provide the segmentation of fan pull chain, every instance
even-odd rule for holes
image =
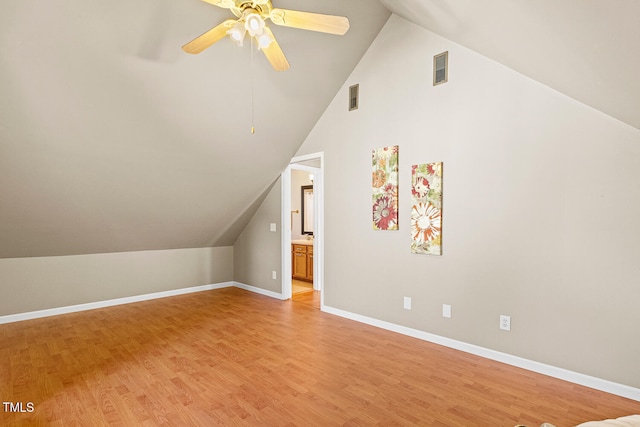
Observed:
[[[255,90],[255,81],[254,58],[254,39],[255,38],[251,37],[251,134],[255,134],[254,122],[255,112],[254,104]]]

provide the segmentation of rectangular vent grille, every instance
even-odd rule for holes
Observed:
[[[448,82],[448,51],[434,56],[433,84],[435,86],[444,83]]]
[[[350,86],[349,89],[349,111],[352,111],[358,109],[359,101],[359,84],[355,84],[357,85]]]

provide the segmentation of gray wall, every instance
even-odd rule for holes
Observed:
[[[234,280],[239,283],[252,286],[279,293],[281,292],[281,280],[280,275],[282,259],[281,250],[281,179],[278,178],[262,204],[234,244],[234,253],[233,264]],[[275,232],[270,231],[270,223],[275,223],[277,227]],[[277,274],[277,279],[271,278],[274,270]]]
[[[297,153],[302,155],[321,151],[325,152],[325,305],[635,387],[640,387],[639,340],[640,262],[640,131],[588,107],[496,63],[393,15]],[[410,165],[443,160],[443,257],[410,254]],[[387,232],[371,230],[371,149],[397,144],[400,148],[399,231]],[[449,50],[449,83],[432,87],[432,55]],[[348,86],[360,83],[360,109],[347,112]],[[501,313],[512,316],[512,332],[500,331],[498,326]],[[441,316],[442,303],[452,304],[453,317],[447,320]],[[413,297],[413,310],[403,310],[403,296]]]
[[[0,259],[0,316],[41,310],[184,288],[233,281],[233,247],[220,247],[216,248],[183,249],[49,257]]]

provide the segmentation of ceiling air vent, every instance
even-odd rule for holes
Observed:
[[[359,101],[359,84],[355,84],[357,85],[350,86],[349,89],[349,111],[352,111],[358,109]]]
[[[448,51],[434,56],[434,60],[433,62],[434,66],[433,75],[433,86],[448,82]]]

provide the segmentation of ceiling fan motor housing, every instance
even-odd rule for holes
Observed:
[[[239,18],[242,18],[248,10],[259,14],[264,19],[269,17],[273,8],[271,0],[258,0],[254,1],[240,0],[234,0],[235,5],[229,8],[233,14]]]

